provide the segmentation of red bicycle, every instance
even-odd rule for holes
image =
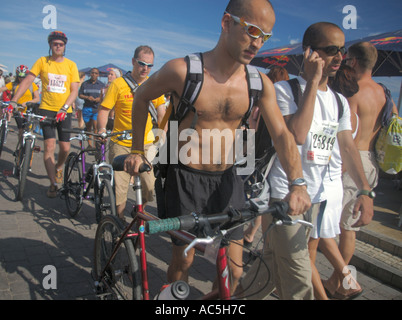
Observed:
[[[205,254],[212,247],[217,249],[216,261],[218,284],[218,288],[205,295],[200,299],[207,300],[217,299],[226,300],[231,299],[227,254],[227,248],[229,241],[225,236],[228,230],[250,221],[260,215],[271,214],[275,217],[273,225],[292,225],[300,223],[312,228],[311,223],[301,220],[291,220],[287,213],[289,204],[285,202],[277,202],[268,207],[268,202],[257,199],[251,199],[249,207],[241,210],[231,210],[227,213],[223,213],[207,215],[192,213],[188,215],[174,218],[160,219],[149,213],[143,211],[143,207],[141,195],[141,184],[139,176],[135,176],[134,188],[137,200],[132,213],[134,219],[126,227],[118,217],[110,215],[104,217],[99,224],[96,232],[95,243],[95,261],[94,270],[96,279],[95,283],[98,297],[106,299],[133,300],[150,300],[145,234],[153,234],[165,232],[174,237],[189,244],[185,251],[185,255],[192,247]],[[122,171],[124,160],[128,155],[124,155],[115,158],[113,165],[114,171]],[[187,232],[197,226],[201,238]],[[140,173],[151,170],[149,166],[143,165],[140,169]]]

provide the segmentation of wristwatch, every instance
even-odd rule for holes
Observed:
[[[291,187],[292,186],[306,186],[307,188],[307,183],[305,179],[303,178],[298,178],[296,179],[291,182],[290,182],[289,186]]]
[[[365,195],[371,198],[372,199],[374,199],[376,196],[375,192],[372,189],[371,191],[367,190],[360,190],[359,192],[358,190],[357,197],[359,197],[361,195]]]
[[[66,111],[70,108],[69,107],[66,103],[62,108],[63,109]]]

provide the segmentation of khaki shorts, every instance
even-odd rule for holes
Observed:
[[[309,235],[311,230],[299,224],[294,226],[276,226],[269,231],[267,242],[264,246],[263,259],[266,264],[269,268],[269,273],[264,265],[260,263],[259,258],[255,261],[241,282],[241,286],[245,290],[244,295],[249,296],[248,299],[259,300],[267,299],[272,291],[276,288],[280,299],[285,300],[314,300],[312,282],[312,271],[308,248]],[[302,219],[314,223],[317,217],[321,203],[316,203],[304,214],[290,217],[293,219]],[[272,216],[268,215],[263,215],[263,231],[272,223]],[[279,200],[277,199],[271,199],[271,203]]]
[[[131,176],[127,173],[123,171],[115,171],[114,174],[115,184],[116,202],[116,206],[120,205],[127,201],[127,195]],[[143,204],[153,201],[154,197],[154,192],[155,178],[152,170],[149,173],[147,172],[141,174],[140,176],[141,180]],[[131,147],[125,147],[111,141],[109,143],[109,162],[112,163],[114,158],[120,155],[130,154]],[[149,149],[152,144],[150,144],[145,146],[145,153]]]
[[[343,209],[340,224],[341,228],[352,231],[359,231],[361,228],[353,228],[352,225],[358,221],[359,217],[353,218],[353,210],[356,200],[356,195],[359,190],[347,171],[343,176],[342,180],[343,184]],[[379,169],[376,161],[374,152],[364,151],[359,151],[361,158],[365,175],[367,180],[369,184],[372,189],[376,187],[378,182],[378,177]]]

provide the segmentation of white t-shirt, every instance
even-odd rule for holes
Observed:
[[[327,172],[328,164],[331,158],[334,157],[339,161],[340,157],[340,152],[336,142],[336,133],[345,130],[351,130],[350,111],[347,100],[341,94],[340,96],[344,109],[342,117],[338,120],[338,104],[334,93],[327,87],[326,91],[318,91],[315,104],[313,120],[310,127],[310,131],[304,144],[298,146],[302,162],[303,174],[308,186],[308,190],[312,203],[316,203],[326,200],[323,184],[324,177]],[[282,199],[287,195],[289,191],[288,187],[289,181],[277,157],[268,178],[271,188],[271,197]],[[287,81],[281,81],[274,84],[277,97],[277,101],[283,116],[294,114],[297,110],[291,88]],[[305,91],[306,82],[303,78],[298,77],[302,93]]]

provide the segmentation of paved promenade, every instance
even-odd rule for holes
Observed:
[[[85,202],[81,213],[75,218],[69,218],[64,201],[58,199],[48,199],[45,194],[49,184],[43,164],[43,151],[34,154],[33,170],[28,176],[25,196],[22,202],[14,202],[16,179],[10,175],[13,162],[12,154],[16,144],[16,132],[11,132],[4,148],[0,161],[0,300],[96,300],[92,277],[93,249],[96,226],[93,204],[89,201]],[[402,191],[392,187],[392,180],[384,180],[377,191],[376,214],[373,224],[366,228],[368,232],[358,235],[363,240],[358,242],[357,254],[352,263],[358,267],[358,280],[365,292],[359,299],[366,300],[381,300],[402,299],[401,270],[400,258],[401,258],[402,229],[398,227],[398,213]],[[168,263],[170,259],[170,240],[164,235],[148,237],[147,245],[151,296],[154,296],[165,282]],[[192,286],[191,297],[195,299],[199,292],[206,293],[211,287],[215,272],[214,265],[198,255],[191,271],[190,285]],[[320,253],[317,262],[318,268],[324,279],[332,273],[332,267]],[[57,275],[57,281],[54,288],[49,288],[49,270]],[[379,257],[384,266],[380,266],[375,255],[376,250],[384,255]],[[134,193],[130,191],[128,209],[133,202]],[[43,148],[42,137],[38,136],[37,144]],[[151,204],[148,210],[155,213],[155,205]],[[14,122],[11,127],[15,129]],[[389,258],[387,263],[385,256]]]

